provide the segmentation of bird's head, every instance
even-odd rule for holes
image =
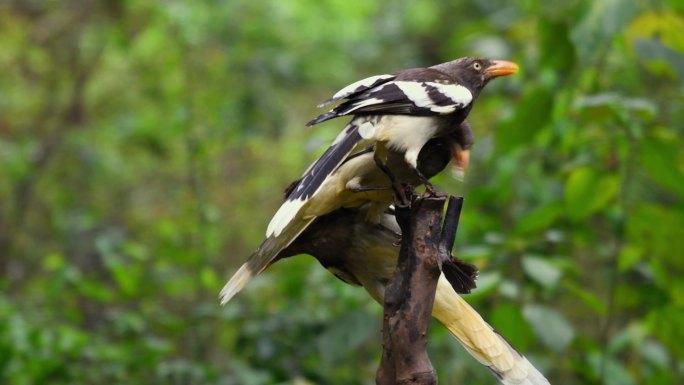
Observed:
[[[462,85],[465,86],[476,96],[489,81],[494,78],[514,74],[518,72],[519,68],[517,64],[510,61],[502,60],[492,60],[484,58],[468,57],[464,57],[456,60],[436,65],[432,67],[451,76]]]

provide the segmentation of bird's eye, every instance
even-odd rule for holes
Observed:
[[[474,69],[478,71],[482,69],[482,66],[480,62],[474,62],[472,66]]]

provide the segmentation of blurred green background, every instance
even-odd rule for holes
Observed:
[[[464,1],[401,1],[297,0],[283,1],[3,0],[0,4],[0,384],[373,384],[380,353],[381,308],[360,289],[346,286],[305,255],[276,264],[223,309],[216,298],[225,280],[261,241],[267,222],[280,203],[283,188],[320,154],[344,124],[344,119],[307,129],[303,124],[320,112],[314,106],[345,85],[362,77],[474,55],[514,60],[522,66],[521,74],[491,82],[470,115],[477,134],[472,166],[463,184],[446,174],[435,179],[439,188],[466,198],[455,254],[481,267],[480,288],[466,298],[556,384],[684,384],[684,88],[684,3],[678,0]],[[430,351],[442,384],[496,384],[496,380],[435,323],[431,330]]]

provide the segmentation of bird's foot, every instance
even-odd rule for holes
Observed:
[[[400,234],[397,239],[398,240],[395,240],[392,244],[392,246],[397,247],[401,246],[402,240],[402,238]]]
[[[415,186],[405,183],[397,182],[392,184],[392,188],[394,192],[395,198],[395,207],[408,207],[416,195]]]
[[[424,185],[426,190],[423,196],[424,197],[434,197],[442,196],[446,195],[438,191],[418,169],[415,169],[420,181]]]
[[[423,197],[441,197],[446,196],[446,194],[437,190],[432,184],[426,181],[424,182],[425,190],[426,188],[424,195],[423,193]]]
[[[398,182],[396,182],[391,184],[394,195],[395,205],[397,207],[406,207],[410,205],[411,199],[411,195],[407,193],[406,186]]]

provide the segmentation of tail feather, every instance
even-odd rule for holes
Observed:
[[[339,115],[333,111],[329,111],[329,112],[324,113],[313,119],[306,124],[307,128],[312,126],[331,119],[335,118]]]
[[[274,260],[281,251],[292,243],[310,224],[314,218],[305,220],[299,219],[291,220],[279,235],[268,237],[228,281],[221,291],[219,296],[221,305],[225,305],[233,296],[239,292],[257,275],[267,268]]]
[[[231,278],[222,289],[219,295],[220,297],[220,304],[224,305],[236,294],[240,291],[255,277],[257,273],[253,271],[248,263],[244,263],[238,270]]]
[[[461,260],[453,256],[451,259],[443,262],[442,269],[444,275],[456,292],[460,294],[465,294],[470,293],[472,289],[476,288],[476,282],[478,275],[478,270],[476,266]]]
[[[476,311],[455,292],[446,279],[442,274],[438,283],[433,312],[433,316],[446,326],[452,334],[474,358],[486,366],[506,385],[549,385],[549,381],[523,356],[489,325],[482,318]]]

